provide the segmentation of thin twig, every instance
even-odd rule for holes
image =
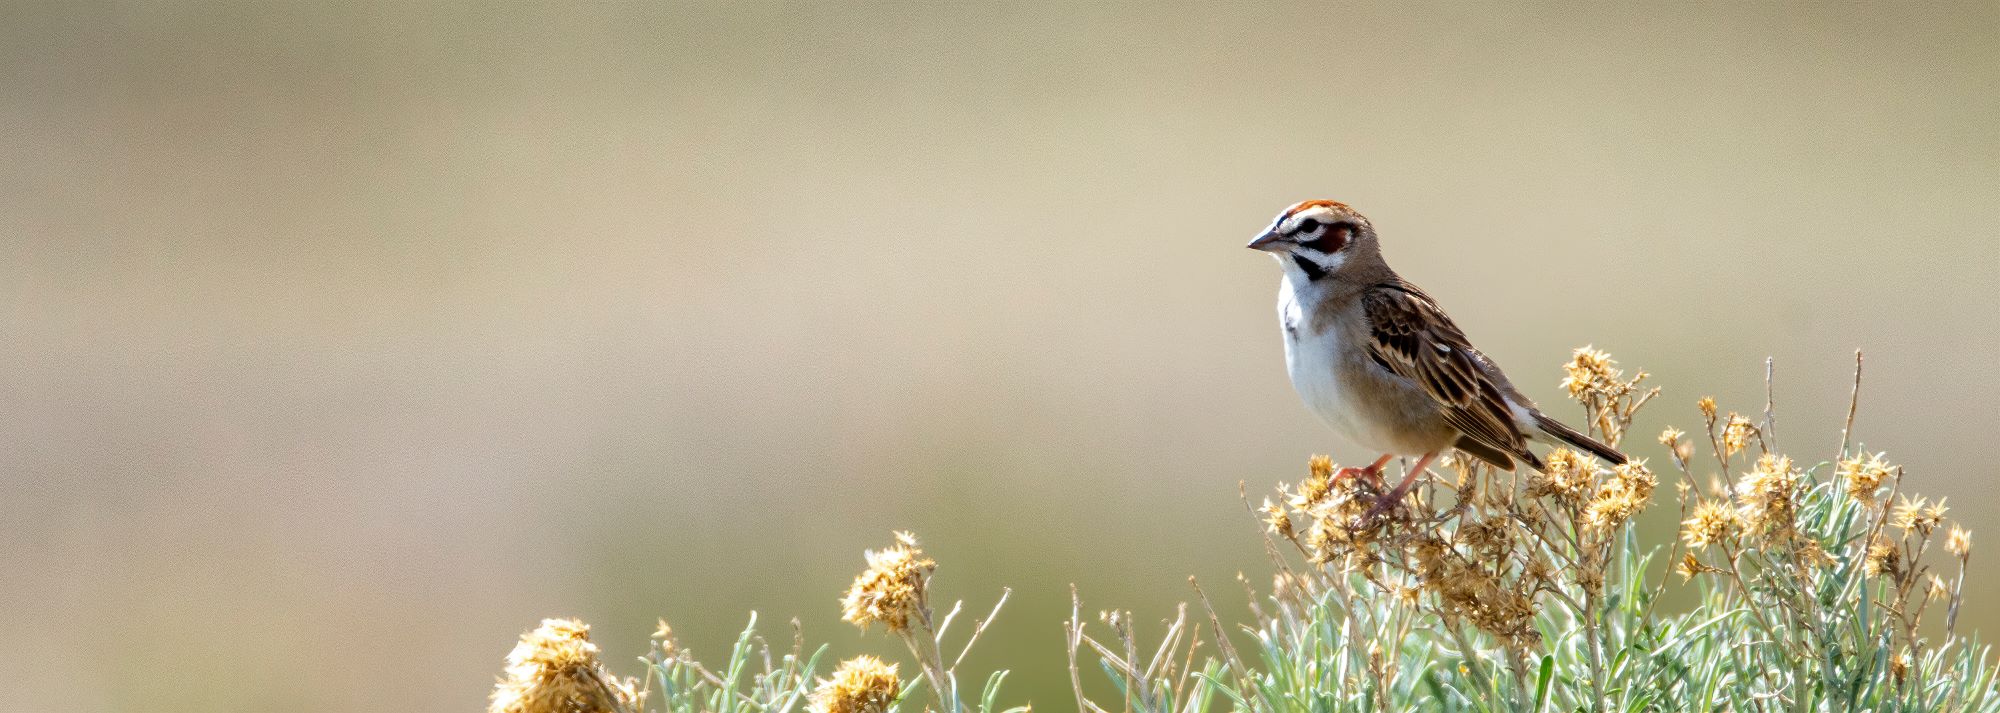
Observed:
[[[1853,385],[1850,399],[1850,403],[1842,433],[1840,451],[1837,455],[1836,460],[1846,459],[1850,440],[1850,435],[1858,407],[1858,395],[1862,377],[1863,353],[1859,350],[1855,351],[1855,367]]]
[[[973,645],[994,619],[995,619],[1011,593],[1011,588],[1003,586],[1003,593],[987,617],[978,621],[973,632],[959,654],[954,660],[950,668],[953,672],[958,667],[969,652]]]
[[[1764,410],[1764,424],[1759,435],[1769,436],[1771,450],[1778,450],[1775,429],[1773,376],[1774,368],[1774,358],[1767,356],[1766,363],[1765,385],[1767,398]]]

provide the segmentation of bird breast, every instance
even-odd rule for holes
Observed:
[[[1339,434],[1359,446],[1380,454],[1417,455],[1448,446],[1455,435],[1443,421],[1434,404],[1418,385],[1384,371],[1366,358],[1363,344],[1348,343],[1360,338],[1335,320],[1314,320],[1288,291],[1280,296],[1279,312],[1285,340],[1287,367],[1293,386],[1305,405]]]

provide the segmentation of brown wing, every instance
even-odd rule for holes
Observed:
[[[1526,439],[1516,424],[1500,388],[1482,365],[1484,360],[1434,301],[1414,286],[1399,280],[1371,287],[1362,297],[1371,337],[1367,346],[1371,358],[1386,370],[1420,384],[1440,408],[1445,419],[1467,439],[1535,465],[1540,462],[1526,447]]]

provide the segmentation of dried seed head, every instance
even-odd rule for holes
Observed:
[[[491,695],[489,713],[623,713],[637,710],[642,698],[633,679],[617,679],[607,672],[597,658],[598,649],[588,638],[589,627],[580,621],[571,619],[546,619],[538,628],[523,635],[507,658],[506,675],[500,679]]]
[[[1864,571],[1867,576],[1874,577],[1900,578],[1901,568],[1901,550],[1895,542],[1878,535],[1868,547],[1864,561]]]
[[[1877,491],[1891,475],[1891,467],[1883,460],[1884,452],[1871,455],[1866,462],[1858,457],[1841,461],[1839,465],[1840,472],[1845,484],[1846,492],[1855,500],[1871,507],[1877,504],[1876,497]]]
[[[1705,396],[1699,400],[1697,406],[1706,419],[1712,421],[1716,418],[1717,408],[1716,403],[1713,397]]]
[[[1744,450],[1749,444],[1751,436],[1756,432],[1755,426],[1746,418],[1734,412],[1729,412],[1723,432],[1722,442],[1726,455],[1733,455]]]
[[[1462,617],[1508,646],[1518,648],[1536,646],[1541,639],[1534,625],[1535,608],[1533,598],[1519,589],[1512,587],[1486,569],[1444,552],[1433,575],[1422,578],[1425,588],[1438,594],[1439,608],[1448,617]]]
[[[1557,448],[1549,452],[1545,459],[1545,467],[1541,472],[1531,473],[1526,493],[1530,497],[1553,497],[1567,504],[1575,505],[1581,502],[1584,494],[1589,493],[1599,472],[1595,463],[1574,451],[1566,448]]]
[[[1773,544],[1788,542],[1793,533],[1796,510],[1796,490],[1798,474],[1793,470],[1791,459],[1781,455],[1767,454],[1759,459],[1755,468],[1742,476],[1735,488],[1740,515],[1748,531],[1769,538]]]
[[[1308,478],[1300,484],[1298,495],[1294,496],[1289,504],[1294,510],[1305,514],[1324,502],[1332,492],[1332,478],[1336,468],[1329,457],[1324,455],[1315,455],[1309,461],[1309,471]]]
[[[1740,522],[1736,510],[1723,501],[1703,500],[1696,505],[1690,518],[1684,521],[1681,536],[1691,549],[1701,549],[1711,544],[1725,543],[1740,530]]]
[[[1684,436],[1684,432],[1677,428],[1671,427],[1664,429],[1658,438],[1658,442],[1672,450],[1677,450],[1681,440]]]
[[[1817,540],[1806,539],[1803,545],[1798,548],[1797,555],[1802,564],[1815,569],[1823,569],[1833,566],[1835,563],[1832,557],[1828,554]]]
[[[813,713],[884,713],[901,691],[896,665],[889,665],[872,656],[862,655],[842,662],[831,678],[822,680],[811,696],[809,711]]]
[[[1913,499],[1905,496],[1898,504],[1891,520],[1897,527],[1906,531],[1914,531],[1920,535],[1927,537],[1942,523],[1944,513],[1949,509],[1942,499],[1934,505],[1929,503],[1927,499],[1919,497]]]
[[[1953,525],[1949,532],[1946,544],[1947,550],[1952,554],[1963,559],[1967,557],[1970,550],[1972,532]]]
[[[1588,346],[1574,350],[1572,359],[1563,366],[1566,375],[1561,383],[1572,399],[1585,403],[1591,394],[1608,395],[1621,386],[1622,371],[1615,368],[1616,363],[1604,352]]]
[[[663,657],[670,658],[674,656],[679,647],[670,625],[662,618],[658,618],[656,630],[652,636]]]
[[[1934,573],[1927,576],[1927,583],[1926,596],[1928,599],[1941,600],[1949,598],[1950,592],[1949,588],[1944,580]]]
[[[1308,531],[1306,543],[1317,563],[1324,564],[1342,560],[1349,571],[1369,566],[1378,561],[1378,555],[1368,549],[1385,531],[1391,523],[1408,520],[1399,507],[1385,516],[1370,518],[1366,515],[1382,495],[1372,479],[1351,477],[1332,483],[1326,496],[1311,506],[1308,516],[1312,524]]]
[[[1657,481],[1643,461],[1633,461],[1614,467],[1612,477],[1603,481],[1586,509],[1586,524],[1600,532],[1608,531],[1623,525],[1647,505]]]
[[[1260,508],[1264,515],[1264,521],[1272,534],[1287,539],[1294,539],[1295,534],[1291,520],[1283,508],[1273,503],[1267,497]]]
[[[856,578],[842,601],[844,619],[866,630],[871,623],[881,622],[892,632],[903,632],[925,605],[926,580],[936,566],[935,562],[923,556],[914,536],[906,532],[896,532],[897,544],[883,550],[864,552],[869,567]]]
[[[1674,571],[1682,576],[1684,581],[1689,580],[1707,570],[1692,553],[1684,553],[1682,559],[1674,566]]]

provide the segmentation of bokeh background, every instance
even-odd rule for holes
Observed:
[[[970,666],[1015,668],[1010,698],[1067,708],[1060,628],[1074,582],[1090,608],[1131,607],[1143,624],[1167,617],[1198,574],[1229,612],[1269,569],[1236,493],[1300,475],[1309,452],[1362,460],[1300,408],[1285,379],[1272,308],[1277,268],[1241,245],[1287,203],[1322,196],[1353,202],[1378,223],[1392,264],[1433,293],[1530,394],[1553,406],[1568,349],[1594,342],[1667,388],[1634,437],[1637,455],[1662,458],[1649,434],[1694,423],[1697,397],[1760,411],[1765,356],[1775,357],[1779,444],[1809,463],[1833,455],[1856,347],[1869,354],[1857,438],[1892,457],[1978,531],[2000,533],[1993,434],[2000,430],[2000,3],[1742,3],[1624,7],[1389,2],[1352,4],[660,2],[624,5],[495,3],[5,3],[0,39],[0,451],[0,708],[27,711],[358,711],[478,709],[515,636],[546,615],[582,616],[623,673],[662,615],[694,651],[720,657],[752,609],[779,635],[791,616],[840,655],[901,649],[838,621],[835,597],[892,529],[915,529],[941,561],[939,592],[982,612],[1006,585],[1015,597]],[[1966,622],[1994,630],[1993,570],[1974,568]]]

